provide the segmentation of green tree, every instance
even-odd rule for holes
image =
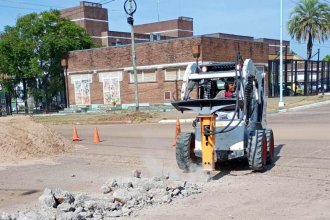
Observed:
[[[323,59],[323,61],[330,61],[330,55],[326,55]]]
[[[21,41],[19,37],[19,32],[14,28],[10,27],[6,27],[5,32],[1,35],[0,46],[0,72],[6,74],[1,78],[6,79],[3,83],[5,91],[6,91],[15,96],[18,94],[13,94],[13,89],[18,83],[23,82],[24,89],[26,86],[26,77],[30,74],[29,63],[29,57],[33,56],[32,50],[33,48],[30,42],[25,41]],[[26,88],[24,93],[23,91],[23,100],[27,100]],[[25,102],[25,106],[27,109],[27,102]]]
[[[48,103],[59,93],[64,91],[64,78],[60,63],[61,58],[69,51],[84,49],[88,49],[93,46],[92,39],[83,28],[64,18],[60,17],[60,12],[56,10],[52,10],[40,13],[32,13],[19,18],[14,27],[7,26],[0,37],[0,73],[2,73],[4,79],[11,78],[11,83],[5,83],[8,90],[12,89],[18,83],[23,83],[23,96],[27,112],[27,92],[37,98],[42,98],[47,110],[49,107]]]
[[[330,8],[328,4],[322,3],[318,0],[300,0],[290,15],[290,18],[287,24],[288,31],[292,38],[296,39],[299,42],[303,41],[307,41],[307,59],[310,60],[312,55],[313,42],[317,39],[320,43],[328,39],[330,34]]]

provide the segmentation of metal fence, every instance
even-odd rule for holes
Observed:
[[[1,91],[0,92],[0,116],[5,116],[10,113],[9,112],[9,111],[7,103],[8,103],[7,100],[8,102],[8,98],[5,92]]]
[[[330,91],[330,61],[318,61],[296,60],[283,60],[283,76],[282,80],[283,86],[283,96],[310,95],[314,95]],[[280,87],[279,60],[273,60],[269,61],[268,88],[268,97],[276,97],[280,95]]]

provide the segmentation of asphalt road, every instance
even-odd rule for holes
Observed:
[[[212,173],[214,180],[205,184],[203,193],[184,199],[175,201],[172,205],[143,210],[139,215],[138,219],[199,219],[203,218],[216,219],[330,219],[330,117],[330,105],[271,115],[267,118],[269,126],[274,130],[276,163],[263,173],[250,172],[244,164],[232,163],[224,164],[220,171]],[[206,177],[200,170],[195,173],[184,173],[177,168],[175,160],[175,150],[173,146],[174,139],[175,125],[171,124],[122,124],[120,125],[97,125],[101,139],[101,143],[97,145],[92,144],[94,125],[83,125],[77,126],[79,136],[83,139],[77,146],[75,152],[27,164],[0,168],[0,211],[11,211],[33,205],[41,194],[44,188],[60,188],[71,191],[99,192],[100,186],[110,178],[117,176],[131,176],[131,171],[136,168],[142,170],[142,176],[147,177],[163,175],[170,175],[171,178],[184,179],[191,181],[205,182]],[[70,139],[72,134],[72,125],[60,125],[52,127]],[[190,124],[182,124],[181,129],[185,131],[191,130]]]

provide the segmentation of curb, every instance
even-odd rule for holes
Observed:
[[[299,106],[288,109],[290,111],[294,111],[304,109],[310,108],[312,107],[316,107],[328,104],[330,104],[330,100],[326,100],[328,101],[325,101],[314,103],[301,106]]]
[[[176,120],[172,119],[168,120],[161,120],[157,123],[164,124],[175,124],[176,122]],[[189,119],[179,119],[179,122],[182,123],[192,123],[195,119],[194,117],[193,119],[191,118]]]

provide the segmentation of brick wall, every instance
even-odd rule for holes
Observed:
[[[255,39],[256,42],[261,42],[265,43],[269,45],[269,54],[279,54],[280,48],[280,40],[274,39],[260,38],[262,39]],[[288,41],[283,41],[283,53],[285,53],[285,47],[286,45],[288,49],[288,53],[290,53],[290,42]]]
[[[145,34],[154,33],[158,33],[163,36],[180,37],[188,37],[193,36],[193,20],[190,18],[180,17],[177,19],[171,20],[145,24],[139,25],[135,25],[133,30],[137,33]]]
[[[268,63],[268,45],[264,43],[258,42],[232,40],[232,39],[213,38],[203,37],[202,42],[201,52],[202,54],[201,59],[205,61],[235,61],[236,56],[238,51],[242,55],[243,59],[248,59],[248,58],[252,59],[256,63]]]
[[[69,72],[100,70],[101,69],[118,69],[132,66],[131,55],[131,45],[121,45],[123,46],[113,47],[101,48],[77,51],[70,52],[69,59]],[[201,44],[201,38],[189,38],[187,39],[175,40],[161,41],[149,43],[140,43],[136,44],[137,64],[141,66],[184,62],[195,61],[191,54],[191,49],[192,45]]]
[[[107,31],[109,32],[103,32],[102,35],[105,38],[102,38],[102,45],[105,46],[116,46],[120,45],[131,44],[131,33],[129,32]],[[135,33],[135,43],[139,43],[155,41],[158,39],[155,39],[151,40],[149,34],[143,34]],[[160,40],[172,39],[172,37],[164,36],[160,36]]]
[[[99,7],[88,6],[83,2],[81,2],[80,6],[71,8],[65,9],[61,11],[61,16],[74,21],[76,23],[82,27],[86,29],[87,33],[88,33],[92,36],[101,36],[101,32],[108,31],[108,13],[106,8],[102,8],[101,6],[97,4]]]
[[[165,81],[164,70],[159,69],[156,70],[157,78],[156,82],[142,83],[138,83],[139,101],[141,103],[148,103],[161,104],[165,102],[170,102],[165,100],[164,101],[164,96],[165,92],[171,92],[171,99],[175,99],[178,92],[180,98],[180,96],[182,81]],[[134,83],[129,83],[129,72],[123,72],[123,82],[121,83],[122,99],[122,103],[135,103],[135,87]]]
[[[237,40],[252,41],[254,40],[254,38],[249,36],[236,35],[232,34],[218,33],[215,33],[211,34],[207,34],[203,36],[207,37],[224,38],[228,38]]]
[[[72,20],[82,18],[84,13],[83,14],[83,10],[79,7],[81,6],[76,6],[78,7],[74,7],[62,10],[61,13],[61,17],[62,17]]]

